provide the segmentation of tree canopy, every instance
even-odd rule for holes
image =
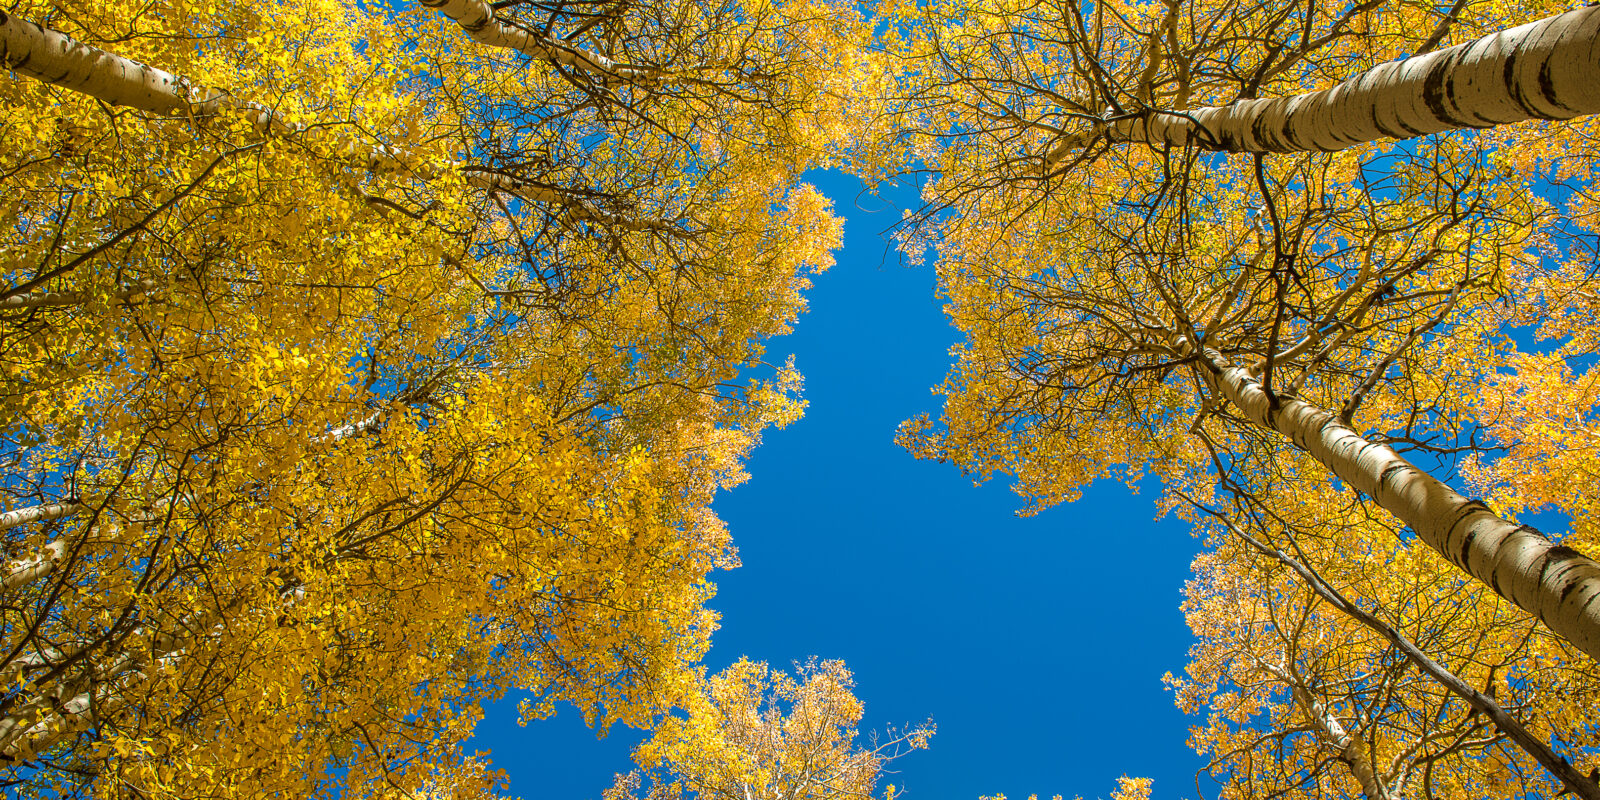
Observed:
[[[1199,560],[1187,610],[1199,641],[1178,692],[1184,708],[1213,715],[1194,741],[1232,796],[1527,796],[1547,780],[1581,796],[1595,796],[1596,744],[1585,707],[1600,651],[1592,594],[1600,585],[1583,523],[1557,538],[1519,523],[1514,514],[1549,504],[1579,507],[1570,496],[1520,500],[1514,485],[1544,485],[1537,464],[1579,453],[1591,406],[1549,408],[1531,388],[1570,385],[1593,354],[1592,320],[1579,320],[1593,266],[1590,173],[1595,82],[1553,77],[1593,73],[1595,10],[1459,3],[1447,9],[1374,2],[1335,5],[1204,3],[898,5],[893,45],[904,63],[892,114],[905,160],[932,173],[924,208],[901,232],[909,255],[933,258],[952,323],[966,336],[944,386],[944,414],[908,421],[900,437],[917,455],[953,462],[979,479],[1006,472],[1034,510],[1073,499],[1094,479],[1161,480],[1168,506],[1206,530],[1217,551]],[[1456,127],[1486,130],[1412,138]]]
[[[561,45],[519,47],[482,36],[483,3],[390,7],[295,1],[270,4],[29,4],[6,11],[4,309],[5,588],[0,745],[10,778],[41,794],[84,790],[126,796],[410,792],[454,767],[481,700],[517,687],[535,695],[534,717],[565,700],[599,721],[647,725],[685,690],[712,628],[707,573],[736,559],[709,499],[742,478],[740,461],[763,427],[797,415],[799,376],[763,359],[762,341],[792,323],[810,274],[828,267],[839,232],[828,202],[798,180],[841,133],[823,55],[859,32],[855,13],[829,4],[515,7],[493,12],[500,25],[557,38]]]
[[[271,2],[23,2],[0,12],[0,362],[0,581],[0,779],[33,796],[489,796],[494,776],[465,746],[483,701],[526,690],[526,719],[570,703],[592,723],[654,729],[609,797],[871,798],[886,760],[926,744],[931,725],[856,744],[861,710],[842,662],[810,662],[793,678],[746,660],[709,679],[697,665],[716,625],[709,574],[738,560],[711,500],[736,483],[763,430],[799,417],[801,376],[763,343],[789,330],[842,234],[830,200],[802,182],[807,169],[842,165],[869,179],[925,175],[924,203],[897,231],[910,261],[931,260],[951,322],[961,332],[939,417],[912,418],[898,434],[905,447],[983,478],[1007,473],[1031,511],[1073,500],[1096,479],[1160,480],[1164,507],[1208,540],[1183,606],[1198,640],[1185,675],[1168,679],[1182,708],[1208,716],[1192,738],[1229,797],[1599,797],[1600,595],[1594,471],[1596,120],[1600,107],[1600,9],[1536,2],[1350,2],[887,0],[868,12],[842,0]],[[1565,535],[1523,522],[1545,508],[1571,523]],[[1118,796],[1146,796],[1149,783],[1127,778]]]

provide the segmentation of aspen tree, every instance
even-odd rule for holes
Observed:
[[[1464,390],[1508,351],[1495,322],[1508,316],[1491,308],[1540,257],[1534,245],[1554,216],[1507,170],[1510,156],[1493,151],[1493,136],[1459,144],[1442,138],[1398,147],[1366,143],[1340,156],[1201,156],[1206,150],[1333,150],[1389,135],[1442,130],[1440,125],[1395,121],[1410,113],[1403,87],[1412,78],[1435,89],[1460,79],[1450,103],[1484,102],[1473,125],[1586,113],[1593,82],[1556,80],[1550,70],[1590,69],[1594,59],[1565,55],[1550,62],[1545,88],[1573,104],[1521,112],[1488,111],[1496,92],[1513,91],[1543,47],[1593,49],[1595,16],[1590,8],[1410,60],[1402,57],[1498,29],[1515,9],[1454,9],[1441,18],[1370,1],[1327,11],[1164,3],[1098,6],[1090,19],[1069,7],[940,6],[899,42],[906,69],[900,112],[914,153],[940,174],[905,235],[912,252],[936,246],[953,317],[971,338],[949,383],[943,432],[915,421],[906,440],[925,455],[950,459],[983,475],[1000,469],[1019,475],[1019,489],[1046,504],[1073,497],[1077,486],[1104,474],[1175,473],[1173,434],[1205,435],[1211,418],[1258,427],[1213,447],[1224,460],[1287,446],[1309,448],[1343,484],[1374,496],[1431,546],[1595,657],[1600,657],[1600,565],[1573,548],[1500,515],[1413,465],[1399,451],[1450,456],[1473,448],[1474,415],[1462,398],[1440,397],[1449,384]],[[1440,380],[1398,373],[1425,367],[1425,352],[1444,359]],[[1238,324],[1255,327],[1251,344],[1235,338]],[[1395,193],[1413,210],[1393,217]]]
[[[799,376],[779,365],[754,383],[740,378],[800,310],[808,273],[827,267],[839,232],[826,201],[796,179],[841,120],[818,102],[834,64],[817,60],[855,34],[853,13],[830,5],[723,7],[714,17],[625,14],[605,24],[567,16],[554,22],[596,54],[611,46],[745,53],[771,85],[747,88],[730,72],[714,94],[637,96],[472,40],[441,13],[294,0],[262,7],[27,4],[7,11],[5,106],[0,412],[6,517],[0,752],[28,791],[134,796],[313,795],[427,791],[473,728],[477,702],[520,687],[540,697],[531,717],[569,701],[598,724],[649,724],[684,687],[713,627],[707,573],[735,561],[710,497],[743,477],[739,462],[765,425],[794,419]],[[13,47],[31,34],[76,52],[82,74],[41,68],[47,57]],[[106,88],[127,75],[157,76],[131,95]]]
[[[1532,119],[1567,119],[1600,111],[1600,11],[1587,7],[1484,36],[1476,41],[1383,64],[1348,78],[1332,88],[1280,98],[1242,98],[1224,106],[1129,109],[1096,122],[1088,131],[1069,134],[1048,146],[1042,167],[1052,169],[1072,151],[1098,140],[1181,146],[1193,141],[1199,149],[1228,152],[1333,151],[1383,138],[1402,139],[1450,130],[1482,128]],[[1180,77],[1177,95],[1185,98],[1192,89]]]
[[[1169,678],[1182,707],[1207,716],[1192,740],[1218,779],[1239,795],[1406,797],[1460,795],[1502,797],[1600,794],[1590,773],[1600,754],[1587,720],[1596,686],[1593,676],[1513,608],[1460,579],[1438,555],[1396,538],[1369,504],[1340,497],[1331,487],[1318,487],[1291,499],[1222,493],[1196,521],[1211,532],[1215,550],[1199,557],[1184,608],[1197,637],[1186,679]],[[1280,469],[1281,491],[1292,491],[1293,466]]]

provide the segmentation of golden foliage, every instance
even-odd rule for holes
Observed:
[[[827,200],[797,179],[841,132],[826,100],[833,49],[847,47],[861,23],[851,9],[822,2],[698,5],[619,12],[589,33],[686,76],[681,81],[613,86],[477,43],[432,10],[318,0],[261,3],[24,3],[6,12],[180,76],[192,86],[271,110],[272,127],[235,111],[171,118],[118,107],[20,75],[0,82],[0,288],[0,454],[6,510],[62,504],[69,512],[6,528],[0,636],[0,752],[29,792],[151,797],[356,795],[440,791],[439,776],[464,770],[455,745],[471,734],[479,700],[527,689],[534,717],[568,701],[598,724],[648,725],[691,687],[716,616],[704,608],[711,570],[737,562],[710,498],[743,478],[741,462],[764,428],[798,417],[800,377],[789,367],[764,368],[762,340],[789,330],[811,274],[829,267],[841,230]]]
[[[635,760],[650,778],[647,798],[677,797],[686,792],[701,800],[870,800],[885,763],[916,749],[926,748],[935,728],[930,722],[870,739],[866,747],[856,743],[863,706],[853,693],[853,677],[842,661],[806,661],[793,676],[769,669],[764,663],[742,659],[716,675],[700,681],[684,701],[681,713],[667,717],[635,752]],[[642,775],[621,775],[606,799],[632,800],[644,783]],[[884,796],[889,800],[895,796],[891,785]]]

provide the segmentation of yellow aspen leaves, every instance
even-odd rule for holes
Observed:
[[[1,81],[0,442],[5,604],[0,617],[0,771],[40,796],[480,796],[486,779],[458,754],[476,721],[478,702],[520,688],[540,698],[537,715],[565,700],[600,724],[648,725],[680,698],[715,626],[708,573],[736,562],[725,528],[709,509],[714,493],[743,479],[742,462],[765,426],[794,420],[802,407],[793,368],[763,369],[763,340],[789,330],[811,275],[828,267],[841,230],[828,202],[797,177],[827,159],[823,140],[841,135],[820,94],[829,52],[862,39],[864,22],[845,4],[620,6],[599,15],[513,6],[502,22],[555,31],[567,44],[541,58],[477,41],[432,7],[288,0],[244,6],[205,2],[24,4],[6,9],[7,36],[39,35],[96,57],[80,81],[21,65]],[[115,94],[117,82],[148,67],[172,78],[156,95]]]
[[[798,666],[794,675],[772,670],[766,664],[742,659],[718,674],[698,680],[684,698],[679,711],[663,720],[633,754],[642,771],[620,776],[605,796],[610,800],[675,797],[736,800],[825,800],[829,798],[873,798],[875,785],[886,763],[911,751],[926,748],[935,729],[931,722],[871,738],[866,746],[857,744],[857,728],[864,710],[853,692],[853,676],[841,661],[809,661]],[[892,784],[885,790],[884,799],[891,800],[895,794]]]
[[[1440,126],[1414,124],[1409,59],[1532,22],[1573,32],[1600,17],[1547,4],[1463,4],[1427,8],[1382,2],[1306,8],[1197,3],[1116,3],[1091,7],[952,2],[887,7],[897,88],[885,109],[899,132],[894,161],[928,172],[923,209],[900,232],[907,255],[932,261],[951,322],[963,335],[941,395],[943,412],[907,421],[899,438],[917,456],[947,461],[979,480],[1006,473],[1028,512],[1069,501],[1092,481],[1160,479],[1166,508],[1189,515],[1218,548],[1198,561],[1187,610],[1198,640],[1178,702],[1208,719],[1193,736],[1230,796],[1503,797],[1599,789],[1564,783],[1398,645],[1307,587],[1298,573],[1250,548],[1230,531],[1246,530],[1305,566],[1477,693],[1501,692],[1515,721],[1586,776],[1599,746],[1585,717],[1556,696],[1588,698],[1600,645],[1600,618],[1587,612],[1600,585],[1585,487],[1593,333],[1593,117],[1407,139]],[[1516,515],[1551,506],[1573,517],[1571,534],[1522,526]],[[1371,69],[1340,101],[1375,103],[1365,117],[1318,94]],[[1429,68],[1433,99],[1466,95],[1441,88],[1457,78]],[[1479,107],[1469,127],[1526,119]],[[1520,27],[1492,40],[1523,48]],[[1521,80],[1508,66],[1491,80]]]
[[[843,234],[830,200],[801,180],[807,169],[843,166],[871,179],[926,173],[925,203],[898,231],[910,260],[931,262],[953,326],[962,333],[939,412],[901,427],[906,448],[983,478],[1008,474],[1029,512],[1072,500],[1093,480],[1161,481],[1165,505],[1209,537],[1184,606],[1198,641],[1174,690],[1231,797],[1513,797],[1568,788],[1504,721],[1593,770],[1600,578],[1594,555],[1594,356],[1595,122],[1529,123],[1593,111],[1592,64],[1566,57],[1600,26],[1600,13],[1544,1],[1344,4],[885,2],[871,19],[843,0],[581,3],[23,0],[0,13],[0,486],[0,777],[36,797],[492,797],[498,778],[465,748],[483,701],[526,690],[525,718],[569,704],[593,724],[654,728],[611,800],[713,795],[734,800],[873,797],[885,761],[927,744],[931,725],[857,744],[862,708],[842,662],[806,662],[791,676],[745,660],[709,678],[697,665],[717,624],[709,574],[738,560],[712,499],[738,482],[764,430],[802,414],[801,375],[765,347],[791,327]],[[1549,508],[1571,519],[1571,536],[1546,536],[1516,519]],[[1148,800],[1149,780],[1122,778],[1114,798]],[[1496,130],[1415,138],[1414,133],[1492,124]],[[1489,694],[1509,716],[1485,722]]]

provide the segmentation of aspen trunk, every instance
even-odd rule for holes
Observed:
[[[60,697],[49,695],[37,697],[16,713],[0,717],[0,762],[25,763],[66,737],[75,734],[89,725],[96,705],[104,712],[104,699],[98,705],[90,692],[80,690],[76,682],[71,687],[71,692]]]
[[[157,642],[150,656],[129,656],[119,659],[109,672],[113,676],[98,685],[87,675],[53,686],[49,691],[35,696],[12,713],[0,715],[0,762],[25,763],[46,752],[57,743],[118,712],[124,704],[121,693],[152,677],[144,667],[152,663],[158,668],[172,665],[183,655],[174,642]]]
[[[1505,521],[1479,501],[1464,496],[1412,464],[1386,445],[1370,442],[1327,411],[1293,397],[1279,396],[1277,406],[1247,370],[1230,364],[1216,349],[1203,348],[1199,354],[1220,392],[1253,422],[1281,433],[1321,462],[1353,489],[1366,494],[1416,532],[1421,541],[1519,607],[1541,620],[1549,629],[1595,659],[1600,660],[1600,564],[1566,546],[1557,544],[1536,529]]]
[[[306,132],[304,126],[290,125],[267,108],[231,98],[225,91],[210,91],[204,100],[199,99],[200,91],[183,78],[78,41],[58,32],[0,11],[0,61],[18,73],[114,104],[162,115],[188,115],[200,122],[226,109],[240,114],[252,123],[258,135],[296,136]],[[557,188],[520,181],[458,164],[455,168],[465,173],[469,184],[484,190],[506,192],[530,201],[562,207],[571,219],[603,224],[625,230],[667,232],[676,228],[665,220],[612,214]],[[420,161],[385,147],[345,140],[334,143],[337,150],[367,171],[410,174],[423,179],[434,177],[429,171],[412,169],[407,163]],[[0,310],[69,304],[71,297],[48,295],[9,300]],[[444,0],[446,6],[471,6],[471,0]],[[614,73],[623,74],[626,69],[610,65]]]
[[[183,640],[172,634],[159,634],[151,639],[149,650],[119,655],[108,668],[56,682],[44,687],[30,686],[34,693],[14,708],[0,715],[0,763],[26,763],[60,741],[85,729],[97,721],[113,717],[125,705],[124,696],[161,670],[173,667],[186,656]],[[82,653],[51,650],[18,656],[0,672],[0,676],[14,684],[25,671],[73,661],[92,664],[94,659],[81,659]],[[304,591],[300,589],[286,597],[285,609],[304,599]],[[225,628],[224,621],[210,625],[211,636],[219,636]],[[198,621],[191,617],[184,620],[185,627]]]
[[[237,112],[253,123],[260,135],[297,133],[267,108],[231,98],[225,91],[205,90],[182,77],[78,41],[65,34],[0,11],[0,61],[17,73],[98,99],[115,106],[124,106],[159,115],[185,115],[201,122],[225,109]],[[373,152],[360,154],[377,167],[395,161],[383,148],[367,148]]]
[[[65,501],[22,508],[0,513],[0,531],[34,522],[58,519],[73,514],[80,508],[82,504],[72,501]]]
[[[1225,106],[1171,112],[1155,111],[1141,117],[1111,123],[1098,132],[1114,141],[1195,146],[1204,150],[1231,152],[1330,152],[1382,138],[1402,139],[1454,129],[1484,128],[1531,119],[1565,119],[1600,112],[1600,7],[1590,6],[1489,35],[1474,42],[1382,65],[1351,78],[1330,89],[1281,98],[1239,100]],[[1055,148],[1046,164],[1060,160],[1062,147]]]
[[[1387,791],[1379,779],[1365,743],[1346,732],[1338,720],[1304,690],[1296,687],[1294,693],[1323,735],[1337,750],[1339,760],[1344,761],[1361,787],[1363,795],[1369,800],[1395,800],[1394,795]]]
[[[88,302],[91,298],[90,293],[73,291],[58,292],[42,291],[12,296],[0,301],[0,311],[25,311],[39,309],[59,308],[80,305]],[[138,302],[159,288],[154,280],[144,279],[131,286],[117,290],[109,295],[113,300]],[[0,522],[0,528],[11,527]]]
[[[113,105],[123,105],[160,114],[171,114],[189,109],[193,88],[175,75],[119,56],[75,40],[64,34],[0,11],[0,59],[10,70],[71,90],[90,95]]]
[[[53,573],[57,564],[65,557],[66,541],[61,538],[47,543],[33,555],[14,561],[7,565],[3,579],[0,579],[0,588],[11,590],[27,585]]]
[[[1338,759],[1346,764],[1360,786],[1364,797],[1368,800],[1396,800],[1395,796],[1384,787],[1379,779],[1369,752],[1364,742],[1348,733],[1340,722],[1319,702],[1300,686],[1294,685],[1291,692],[1324,739],[1338,751]]]
[[[495,16],[493,8],[483,0],[417,0],[421,5],[435,9],[459,25],[473,40],[489,46],[514,50],[536,59],[565,66],[602,78],[608,78],[626,82],[656,81],[663,77],[655,70],[620,65],[605,56],[578,48],[548,35],[538,34],[509,25]]]
[[[1317,736],[1336,750],[1338,759],[1345,763],[1360,786],[1366,800],[1396,800],[1393,794],[1383,787],[1365,743],[1348,733],[1336,717],[1319,701],[1286,668],[1257,659],[1256,663],[1275,679],[1290,689],[1292,697],[1313,724]]]

